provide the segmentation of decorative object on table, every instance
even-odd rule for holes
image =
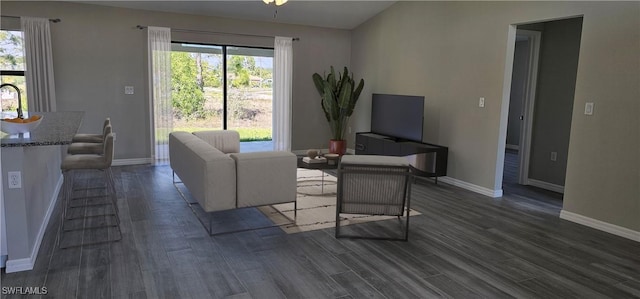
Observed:
[[[315,158],[319,155],[319,152],[320,151],[311,149],[307,151],[307,155],[310,159],[314,159]]]
[[[327,159],[327,163],[330,165],[337,165],[338,161],[338,160],[340,156],[341,155],[337,154],[328,153],[323,156]]]
[[[324,157],[320,157],[316,156],[315,158],[305,157],[303,158],[303,162],[309,164],[323,163],[327,163],[327,159]]]
[[[364,80],[361,78],[356,88],[352,73],[350,76],[347,67],[344,67],[344,73],[338,73],[337,77],[332,65],[331,72],[324,78],[317,73],[312,74],[312,78],[317,89],[321,97],[321,105],[331,128],[332,136],[329,146],[330,153],[342,155],[346,152],[346,142],[344,139],[345,131],[356,104],[364,85]]]
[[[8,134],[12,134],[27,133],[36,129],[40,124],[42,120],[42,115],[32,115],[30,118],[24,119],[18,117],[14,118],[8,118],[2,119],[0,126],[0,130]]]

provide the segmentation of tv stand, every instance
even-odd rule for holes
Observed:
[[[377,155],[400,156],[407,156],[409,159],[415,174],[419,176],[430,177],[435,177],[437,183],[437,177],[442,176],[446,176],[448,155],[448,148],[444,146],[408,140],[391,136],[383,135],[370,132],[361,132],[356,134],[356,141],[355,150],[357,155]]]

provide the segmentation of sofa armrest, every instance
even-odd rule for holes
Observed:
[[[242,153],[229,155],[236,161],[236,181],[237,185],[236,194],[238,207],[249,207],[291,202],[296,201],[297,171],[297,158],[293,153],[281,151],[270,151],[268,152]]]
[[[191,194],[199,203],[204,210],[208,212],[232,209],[236,207],[236,188],[235,161],[226,155],[190,133],[184,132],[172,132],[169,138],[170,162],[172,168],[188,189]]]

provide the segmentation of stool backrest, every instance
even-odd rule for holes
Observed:
[[[112,133],[112,126],[110,125],[108,125],[103,128],[103,143],[104,143],[108,134]]]
[[[107,117],[104,122],[103,125],[103,129],[104,131],[104,127],[105,129],[107,125],[111,125],[110,119],[111,118]]]
[[[113,132],[112,134],[111,132],[106,135],[105,140],[103,144],[103,153],[106,165],[106,167],[110,167],[112,163],[114,154],[114,141]]]

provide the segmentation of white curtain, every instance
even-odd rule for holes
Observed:
[[[291,150],[292,94],[292,66],[293,60],[292,37],[275,37],[274,53],[273,106],[273,138],[274,150],[281,151],[289,151]]]
[[[21,17],[21,27],[23,34],[25,58],[25,72],[26,88],[28,92],[27,103],[29,112],[47,112],[56,111],[56,105],[53,62],[51,37],[49,20],[44,18]]]
[[[173,112],[171,100],[171,32],[169,28],[155,27],[148,27],[148,49],[149,71],[152,118],[152,146],[154,163],[159,164],[167,163],[169,158],[168,141],[168,136],[173,128]]]

